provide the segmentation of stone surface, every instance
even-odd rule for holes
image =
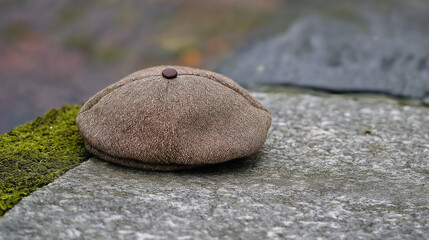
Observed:
[[[73,239],[77,238],[96,239],[264,239],[316,238],[344,239],[429,239],[429,108],[413,103],[406,103],[383,97],[371,96],[350,96],[300,92],[276,89],[252,94],[272,112],[273,122],[265,147],[254,157],[235,160],[207,168],[176,172],[155,172],[136,170],[121,167],[93,158],[22,200],[0,220],[0,239]]]
[[[245,86],[273,84],[289,85],[314,88],[337,92],[381,92],[404,97],[420,98],[429,93],[429,26],[429,2],[425,0],[383,1],[366,0],[362,1],[304,1],[297,6],[288,1],[285,6],[286,15],[278,20],[277,36],[270,35],[245,47],[232,56],[229,62],[219,67],[218,71],[230,77]]]

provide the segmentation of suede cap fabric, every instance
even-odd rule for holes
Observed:
[[[84,104],[76,119],[78,128],[83,136],[86,148],[92,153],[100,158],[119,165],[150,170],[170,170],[183,169],[222,162],[254,154],[261,149],[265,141],[271,122],[271,114],[243,88],[232,80],[218,73],[193,68],[178,66],[158,66],[136,72],[109,86],[92,97]],[[167,78],[162,72],[166,69],[171,69],[164,72],[169,74],[177,72],[177,74]]]

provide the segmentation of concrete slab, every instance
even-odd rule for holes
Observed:
[[[384,97],[307,94],[293,91],[276,90],[277,92],[253,93],[273,114],[273,123],[265,146],[257,155],[201,169],[176,172],[155,172],[136,170],[121,167],[93,158],[22,200],[0,220],[0,239],[267,239],[305,239],[316,238],[339,239],[425,239],[429,238],[429,108],[418,105],[409,105]]]

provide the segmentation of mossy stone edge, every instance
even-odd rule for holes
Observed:
[[[51,182],[67,171],[79,165],[90,157],[90,153],[85,149],[83,139],[76,125],[76,117],[80,109],[79,105],[66,105],[59,109],[52,109],[46,113],[43,117],[38,117],[33,121],[17,127],[13,129],[9,132],[0,136],[0,216],[3,216],[7,210],[11,208],[24,197],[32,193],[38,188],[43,186]]]

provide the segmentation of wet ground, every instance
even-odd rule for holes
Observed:
[[[229,63],[220,67],[219,71],[231,77],[244,86],[275,84],[314,88],[335,92],[362,92],[385,93],[400,97],[425,99],[429,93],[429,25],[429,2],[425,1],[323,1],[323,4],[311,4],[319,8],[312,8],[307,5],[298,12],[289,25],[278,24],[278,34],[272,35],[245,47],[231,58]],[[288,22],[286,16],[279,16],[278,22]]]

